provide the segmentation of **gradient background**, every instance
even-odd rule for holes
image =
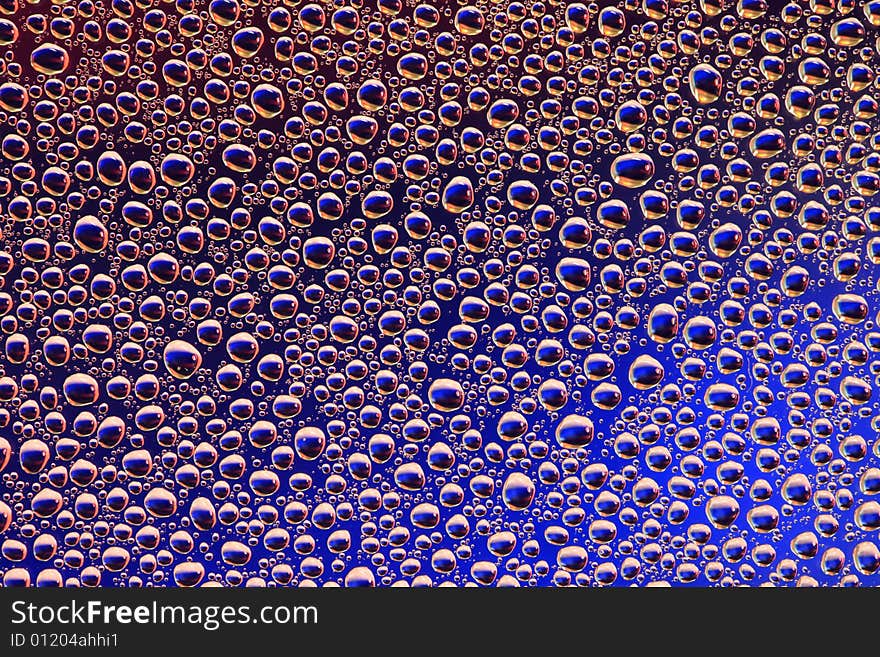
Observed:
[[[571,33],[583,56],[558,41],[566,16],[581,11],[567,2],[523,6],[522,13],[537,23],[539,36],[524,40],[524,51],[455,73],[475,47],[514,46],[509,33],[522,33],[523,20],[506,24],[491,19],[518,5],[484,3],[481,34],[467,35],[457,29],[453,18],[464,5],[439,2],[440,22],[419,46],[413,6],[325,3],[325,27],[308,36],[327,38],[337,57],[358,42],[359,71],[346,78],[334,62],[314,56],[320,67],[312,73],[296,72],[309,41],[295,46],[293,63],[275,49],[281,39],[299,34],[298,14],[305,3],[240,3],[240,18],[231,26],[211,26],[210,3],[109,3],[89,17],[88,2],[60,7],[45,2],[3,8],[5,44],[0,83],[45,87],[47,77],[68,86],[56,104],[77,116],[73,135],[42,133],[31,102],[20,111],[3,110],[4,135],[17,133],[31,146],[18,164],[4,151],[2,289],[10,301],[0,322],[5,343],[14,332],[29,337],[31,354],[22,364],[0,355],[1,374],[15,380],[18,393],[2,402],[5,418],[0,434],[12,449],[3,473],[2,501],[12,510],[0,570],[27,569],[33,584],[41,571],[53,568],[67,585],[174,585],[201,563],[202,582],[285,586],[310,579],[300,571],[306,558],[321,560],[324,572],[314,582],[383,585],[478,581],[493,565],[498,573],[483,583],[532,585],[666,582],[677,584],[872,584],[879,562],[870,548],[861,562],[853,558],[855,545],[874,544],[873,507],[857,523],[856,512],[870,497],[860,478],[877,476],[876,394],[864,405],[849,403],[840,385],[849,375],[876,385],[873,234],[878,226],[870,195],[875,191],[875,111],[865,105],[875,86],[856,91],[846,75],[853,63],[875,68],[873,45],[880,14],[872,4],[792,3],[802,15],[788,23],[781,18],[795,15],[789,4],[761,3],[594,3],[584,34]],[[414,263],[400,272],[406,285],[421,287],[427,300],[432,282],[469,267],[481,271],[491,257],[507,263],[501,280],[512,293],[520,261],[537,269],[541,283],[527,291],[538,319],[534,332],[523,330],[522,315],[499,306],[477,328],[478,343],[464,351],[449,344],[447,333],[460,322],[459,303],[467,295],[482,297],[488,280],[439,304],[440,320],[425,327],[410,313],[407,328],[422,328],[431,345],[422,354],[402,347],[398,365],[371,365],[385,345],[401,345],[400,338],[383,334],[379,319],[389,309],[408,311],[403,299],[385,299],[379,313],[359,312],[360,337],[373,336],[376,348],[350,347],[311,336],[314,324],[328,324],[344,299],[384,298],[383,282],[326,292],[320,303],[308,303],[308,285],[324,285],[326,271],[302,265],[303,240],[328,236],[337,247],[331,268],[345,268],[353,279],[365,263],[383,272],[394,266],[389,253],[352,254],[350,238],[369,239],[377,222],[395,226]],[[116,414],[130,426],[125,439],[112,451],[98,447],[86,436],[76,459],[121,468],[123,455],[145,448],[155,457],[151,476],[133,488],[131,478],[61,488],[67,511],[83,491],[97,495],[101,509],[95,519],[75,518],[71,527],[29,518],[30,499],[46,482],[20,470],[18,446],[32,434],[53,445],[70,435],[72,421],[88,409],[99,420]],[[64,334],[73,346],[95,322],[111,325],[118,313],[136,309],[152,293],[165,298],[168,310],[163,321],[151,324],[139,363],[120,361],[118,347],[128,340],[126,329],[114,328],[114,352],[96,355],[80,349],[64,367],[45,367],[39,348],[46,335],[58,332],[47,318],[68,305],[54,303],[33,318],[21,309],[44,287],[28,277],[51,266],[89,265],[91,278],[103,273],[118,281],[109,316],[89,297],[79,306],[89,317]],[[253,361],[238,392],[218,391],[214,374],[230,360],[224,345],[202,349],[202,370],[186,383],[171,379],[162,364],[162,346],[172,338],[196,343],[197,330],[178,299],[209,298],[216,310],[242,291],[259,298],[244,320],[214,316],[223,325],[225,339],[260,322],[274,325],[274,337],[260,340],[260,357],[273,352],[286,359],[279,382],[261,381]],[[370,167],[382,156],[401,164],[408,154],[424,153],[434,164],[418,199],[406,199],[411,182],[402,175],[391,185],[360,175],[360,191],[348,195],[345,214],[338,222],[317,215],[329,176],[313,158],[299,163],[300,179],[280,185],[275,198],[289,202],[272,206],[273,160],[291,155],[311,131],[335,126],[342,168],[353,149],[364,152]],[[528,152],[542,157],[538,172],[525,172],[512,152],[512,169],[478,165],[462,156],[452,165],[437,165],[433,147],[393,148],[384,140],[390,123],[435,124],[441,137],[459,142],[467,126],[483,131],[487,146],[502,154],[504,133],[465,103],[472,86],[487,86],[493,98],[515,99],[520,118],[534,138]],[[98,125],[100,142],[61,167],[117,151],[126,163],[149,159],[161,179],[161,158],[176,148],[190,158],[196,173],[187,186],[136,196],[128,185],[72,178],[53,206],[40,204],[45,170],[57,165],[60,144],[74,140],[82,126]],[[257,118],[227,143],[215,138],[251,94],[212,104],[208,122],[190,116],[192,99],[203,96],[210,69],[192,69],[190,83],[175,89],[163,78],[163,65],[201,47],[208,58],[228,51],[236,68],[226,81],[275,84],[283,93],[286,108],[277,118]],[[173,477],[192,458],[181,440],[219,445],[220,436],[211,436],[207,424],[220,418],[244,436],[239,453],[248,465],[242,478],[230,481],[228,498],[213,501],[236,508],[239,519],[202,532],[188,524],[190,503],[197,497],[212,498],[218,466],[203,468],[200,486],[187,491]],[[67,376],[88,371],[101,385],[120,374],[134,381],[152,369],[162,384],[156,401],[102,397],[91,408],[81,410],[59,401],[69,428],[59,434],[47,434],[44,408],[36,420],[21,416],[26,401],[52,385],[60,394]],[[239,191],[230,208],[210,208],[210,217],[231,220],[237,207],[251,213],[251,225],[233,228],[229,239],[211,242],[199,255],[183,254],[173,242],[183,224],[206,227],[208,219],[185,217],[179,224],[162,219],[161,203],[174,199],[181,205],[208,195],[218,176],[231,176]],[[185,268],[209,261],[234,289],[227,297],[183,279],[164,286],[153,281],[142,292],[124,292],[115,248],[126,239],[140,244],[144,265],[154,252],[168,252]],[[323,427],[329,446],[320,458],[275,471],[282,487],[276,494],[261,498],[248,487],[250,472],[269,468],[271,450],[253,447],[246,438],[253,420],[267,419],[278,423],[277,443],[290,446],[300,425]],[[615,109],[649,89],[644,148],[656,165],[650,184],[634,191],[612,182],[611,165],[627,139],[614,127]],[[279,320],[269,310],[273,292],[254,271],[236,282],[251,246],[265,249],[273,264],[286,263],[297,273],[300,327],[296,319]],[[54,252],[45,262],[26,262],[23,241],[37,236],[52,245],[69,241],[78,217],[95,214],[108,227],[109,243],[99,254]],[[557,303],[569,320],[595,328],[600,310],[613,316],[632,307],[641,320],[633,330],[615,325],[585,351],[540,322],[542,308]],[[784,107],[785,93],[804,82],[803,60],[821,56],[828,63],[829,81],[812,84],[816,107],[835,105],[839,115],[822,127],[813,114],[797,120]],[[826,227],[813,232],[821,248],[806,254],[796,241],[808,230],[771,210],[772,196],[786,190],[803,206],[810,199],[825,204],[830,216]],[[725,146],[754,169],[749,182],[722,181],[704,192],[681,170],[681,149],[691,149],[726,176]],[[836,326],[824,365],[809,365],[809,380],[796,390],[808,394],[811,404],[792,415],[793,391],[781,378],[787,365],[803,362],[821,322]],[[460,84],[461,123],[452,127],[392,104],[402,86],[421,85],[426,108],[437,112],[444,84]],[[656,422],[673,462],[662,473],[649,468],[644,444],[636,458],[622,458],[613,450],[619,435]],[[505,198],[511,182],[528,179],[559,217],[551,232],[535,232],[530,210],[518,211]],[[342,81],[349,87],[349,105],[322,124],[291,132],[307,101],[321,101],[326,84]],[[198,431],[162,446],[155,432],[131,427],[134,413],[148,403],[163,406],[166,427],[197,416]],[[668,248],[675,232],[675,205],[686,199],[704,202],[707,217],[691,232],[700,247],[691,256]],[[103,127],[86,108],[115,103],[120,92],[137,93],[139,81],[156,80],[157,99]],[[412,393],[423,402],[407,418],[435,416],[439,423],[423,443],[407,443],[388,413]],[[616,366],[608,381],[619,387],[621,401],[614,409],[604,410],[591,401],[598,383],[583,376],[591,354],[608,354]],[[385,464],[374,463],[368,480],[353,479],[347,466],[352,454],[367,452],[367,440],[378,431],[395,437],[396,455]],[[692,477],[693,495],[684,522],[671,522],[669,481],[682,475],[681,459],[702,460],[703,475]],[[717,102],[698,106],[688,85],[688,73],[698,62],[715,62],[726,86]],[[554,433],[559,421],[572,412],[591,417],[594,440],[578,453],[560,452]],[[540,129],[575,121],[580,131],[561,137],[571,165],[555,173],[536,144]],[[509,398],[501,404],[486,403],[491,381],[472,367],[454,367],[454,353],[487,356],[492,368],[506,369]],[[728,119],[735,111],[755,114],[746,98],[779,97],[779,119],[756,118],[755,131],[744,138],[729,134]],[[779,419],[778,466],[763,470],[750,427],[761,415]],[[680,336],[668,346],[649,340],[646,322],[652,308],[667,302],[678,309]],[[519,343],[530,353],[522,368],[503,367],[490,330],[507,321],[517,326]],[[593,279],[587,291],[566,293],[553,273],[559,258],[573,256],[589,261]],[[600,491],[614,491],[625,510],[606,519],[616,526],[616,537],[605,545],[589,535],[590,523],[602,517],[593,506]],[[427,393],[430,382],[444,377],[461,381],[465,406],[453,414],[429,408]],[[608,294],[601,286],[603,268],[613,263],[621,268],[624,281],[640,276],[639,258],[649,258],[645,294]],[[527,512],[509,510],[501,499],[502,484],[512,472],[525,472],[537,487]],[[468,215],[448,213],[438,201],[448,181],[465,175],[474,187],[474,202]],[[165,486],[179,499],[177,513],[133,523],[150,487]],[[534,74],[544,87],[529,98],[516,89],[527,54],[566,62],[561,70]],[[642,353],[657,359],[665,371],[660,387],[637,391],[626,377],[631,363]],[[785,74],[771,81],[758,66],[769,53],[760,36],[772,28],[783,33]],[[33,68],[32,52],[46,43],[62,44],[71,59],[63,73],[46,75]],[[345,391],[356,383],[383,413],[379,427],[364,427],[356,411],[345,409]],[[356,92],[363,80],[383,75],[390,104],[375,113],[357,107]],[[861,295],[869,306],[867,320],[850,326],[832,313],[832,300],[843,292]],[[712,527],[704,510],[711,497],[727,494],[737,500],[740,517],[729,528]],[[694,350],[682,339],[685,322],[694,317],[711,318],[718,336],[708,350]],[[723,326],[718,310],[730,298],[729,282],[747,278],[751,288],[739,301],[747,317],[739,326]],[[495,427],[506,411],[535,407],[522,441],[503,442]],[[354,147],[344,135],[346,119],[356,114],[375,116],[380,134],[369,145]],[[389,82],[407,48],[426,55],[426,78],[406,85]],[[709,250],[714,228],[729,222],[739,227],[744,239],[735,254],[722,259]],[[371,367],[364,381],[350,381],[326,401],[312,394],[361,357]],[[562,246],[558,229],[571,216],[586,217],[593,240],[579,251]],[[395,199],[391,212],[380,219],[354,223],[370,190],[384,189]],[[719,380],[739,389],[740,403],[728,412],[713,414],[703,396]],[[632,208],[629,224],[617,230],[599,222],[597,208],[607,194]],[[231,172],[220,154],[229,143],[250,145],[258,159],[252,172]],[[770,159],[750,151],[750,138],[767,127],[786,135],[785,150]],[[639,209],[640,193],[663,188],[672,204],[665,218],[646,220]],[[393,473],[402,462],[421,463],[429,478],[417,493],[399,489]],[[553,378],[565,384],[568,403],[554,412],[535,402],[540,382]],[[498,230],[486,252],[469,254],[463,243],[474,219]],[[266,38],[256,57],[243,57],[232,46],[237,30],[259,26]],[[107,51],[128,48],[140,70],[113,77],[100,64]],[[148,203],[155,214],[151,227],[134,231],[120,215],[130,199]],[[806,505],[792,506],[783,498],[782,486],[793,474],[805,475],[813,491]],[[455,238],[452,263],[444,273],[425,271],[424,252]],[[448,421],[461,413],[484,436],[480,450],[466,450]],[[301,395],[302,411],[290,423],[273,419],[272,402],[279,393]],[[391,368],[410,391],[399,396],[374,394],[374,371]],[[779,513],[778,527],[768,534],[754,531],[746,515],[760,505],[773,505]],[[860,44],[840,47],[831,29],[839,20],[859,19],[865,38]],[[534,351],[543,338],[559,339],[567,351],[561,365],[540,366]],[[275,215],[288,229],[284,243],[269,245],[255,231],[261,216]],[[359,504],[359,494],[368,487],[400,498],[399,507],[370,512]],[[677,42],[678,52],[664,59],[666,70],[641,87],[632,76],[650,67],[649,57]],[[798,187],[797,169],[817,160],[824,168],[824,186],[809,194]],[[407,236],[403,221],[413,208],[427,213],[434,231],[422,241]],[[48,23],[72,13],[70,39],[26,28],[41,13]],[[786,296],[784,273],[795,264],[808,269],[811,284],[799,296]],[[359,33],[345,35],[333,27],[332,13],[343,6],[362,16]],[[418,528],[409,514],[418,503],[436,504],[441,512],[436,528]],[[351,518],[317,529],[311,514],[325,501],[339,514],[350,504]],[[750,330],[757,344],[786,332],[793,343],[790,352],[742,348]],[[643,507],[631,501],[634,485],[651,477],[662,491],[653,504]],[[290,202],[304,201],[317,213],[311,228],[285,221]],[[449,443],[457,462],[447,472],[429,466],[431,445]],[[581,481],[588,464],[605,464],[610,475],[601,489],[593,491]],[[598,99],[600,121],[573,116],[572,103],[583,95]],[[715,366],[723,347],[737,349],[744,362],[738,372],[723,374]],[[733,433],[745,441],[742,454],[723,452],[715,461],[705,451]],[[328,367],[294,355],[334,344],[339,360]],[[640,246],[646,228],[662,226],[667,246],[648,255]],[[747,272],[746,258],[763,252],[774,266],[767,281]],[[48,562],[35,559],[34,535],[53,535],[59,546]],[[721,133],[717,145],[703,149],[686,131],[712,125]],[[449,509],[438,502],[441,489],[455,482],[465,490],[463,504]],[[441,549],[457,552],[457,568],[446,574],[432,568],[432,557]],[[708,366],[702,380],[687,381],[681,373],[682,362],[699,356]],[[441,32],[456,35],[460,52],[441,58],[432,44]],[[453,514],[465,514],[469,536],[456,541],[443,529]],[[169,93],[179,93],[187,107],[178,117],[157,115]],[[764,176],[768,164],[785,162],[791,168],[782,185],[771,187]],[[687,285],[673,288],[664,278],[663,263],[682,263]],[[104,494],[117,486],[128,490],[130,508],[114,512]],[[834,261],[847,253],[862,266],[855,277],[845,282]],[[231,540],[249,544],[252,557],[237,565],[224,549]],[[305,503],[310,519],[293,525],[283,515],[291,501]],[[713,201],[719,186],[730,184],[739,192],[733,207],[721,207]],[[108,547],[124,548],[129,564],[116,573],[108,570]],[[134,536],[142,526],[156,526],[160,539],[155,547],[139,546]],[[517,544],[508,555],[492,554],[499,532],[512,532]],[[810,155],[791,153],[795,135],[812,134],[816,146]],[[292,543],[281,551],[266,547],[267,532],[284,529]],[[720,263],[723,276],[700,286],[700,262]],[[718,467],[733,462],[743,467],[737,484],[721,483]],[[488,474],[495,487],[484,499],[469,489],[474,477]],[[854,340],[868,345],[866,362],[847,361],[845,347]],[[510,225],[523,226],[526,241],[518,246],[505,245],[502,233]],[[683,427],[693,427],[701,444],[686,451],[675,441]],[[132,144],[123,136],[126,125],[140,121],[150,137]],[[236,399],[252,399],[252,418],[236,419],[229,408]],[[27,196],[34,217],[16,221],[12,199]],[[327,539],[337,530],[348,530],[351,546],[338,554]],[[566,548],[584,549],[584,567],[566,571]],[[143,26],[148,11],[164,11],[166,23],[157,33]],[[186,412],[186,403],[213,397],[216,413]],[[391,521],[411,534],[397,549],[388,543]],[[844,457],[848,438],[861,435],[866,453]],[[526,372],[533,382],[522,392],[509,387],[514,372]],[[135,53],[138,38],[159,41],[149,58]],[[737,56],[732,37],[752,35],[749,53]],[[427,363],[425,382],[407,379],[412,363]],[[785,436],[801,423],[809,442],[795,446]],[[742,560],[724,556],[736,536],[745,542]],[[292,475],[309,475],[313,485],[298,493],[289,482]],[[292,26],[277,32],[269,26],[286,7]],[[582,298],[595,306],[587,317],[575,318],[573,305]],[[755,502],[749,491],[765,479],[770,498]],[[542,117],[541,102],[557,98],[559,116]],[[632,258],[602,257],[630,240]],[[255,145],[261,129],[277,136],[271,149]],[[764,306],[772,321],[761,327],[748,314]],[[625,16],[626,30],[619,37],[608,30],[617,14]],[[275,507],[279,520],[259,522],[261,505]],[[541,466],[561,472],[557,483],[542,483]],[[89,21],[102,25],[101,39],[84,39]],[[131,34],[119,44],[106,36],[130,24]],[[704,42],[693,54],[682,52],[692,33]],[[308,556],[293,549],[311,535],[315,548]],[[816,398],[826,388],[838,394],[825,409]],[[185,530],[192,537],[192,551],[177,553]],[[528,456],[536,441],[548,444],[546,456]],[[548,88],[561,78],[570,86],[556,96]],[[53,450],[45,471],[56,465],[69,466]],[[819,530],[833,519],[840,528],[827,536]],[[393,32],[408,26],[408,36],[394,44]],[[577,154],[576,141],[589,142],[590,154]],[[329,436],[328,422],[344,427],[339,437]],[[13,570],[6,585],[21,583],[21,571]],[[679,386],[678,402],[660,393]],[[501,458],[493,462],[490,444],[500,445]],[[776,555],[765,566],[757,562],[772,549]],[[855,139],[863,123],[871,136]],[[829,568],[841,550],[841,569]],[[555,545],[560,526],[569,536]],[[649,18],[646,6],[666,17]]]

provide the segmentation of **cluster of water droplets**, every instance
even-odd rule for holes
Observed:
[[[390,585],[871,584],[880,568],[880,457],[875,266],[880,265],[880,144],[876,74],[880,1],[662,0],[419,3],[411,0],[71,0],[0,0],[0,575],[4,586]]]

